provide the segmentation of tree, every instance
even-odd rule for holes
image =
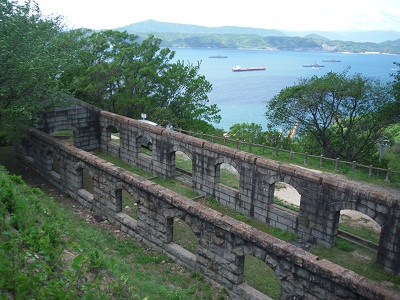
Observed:
[[[77,97],[94,105],[107,110],[130,117],[139,118],[142,113],[146,113],[149,119],[164,125],[169,124],[187,129],[194,129],[205,121],[220,122],[219,109],[214,105],[208,105],[208,93],[213,86],[203,76],[199,75],[199,65],[186,64],[180,60],[174,61],[175,52],[165,48],[160,48],[161,40],[151,35],[140,43],[136,35],[110,30],[98,32],[84,31],[75,31],[77,41],[82,44],[77,54],[75,69],[71,69],[70,73],[64,73],[62,79],[65,86],[69,86],[72,93]]]
[[[36,113],[43,108],[41,104],[43,100],[54,96],[59,89],[58,79],[69,56],[69,43],[67,39],[67,34],[63,31],[62,19],[58,17],[43,17],[38,7],[34,2],[26,1],[24,5],[19,5],[17,1],[0,0],[0,139],[12,140],[20,133],[18,129],[22,125],[32,126],[36,120]]]
[[[261,125],[253,123],[239,123],[231,126],[228,133],[230,137],[236,139],[244,141],[258,143],[262,143],[264,140],[264,138]]]
[[[320,154],[330,158],[339,158],[351,161],[371,158],[376,152],[376,141],[381,137],[383,132],[388,125],[394,122],[399,113],[398,107],[389,87],[371,78],[364,77],[359,74],[349,75],[347,70],[342,73],[330,72],[321,77],[314,76],[308,79],[300,79],[298,84],[284,89],[268,103],[266,116],[275,126],[281,126],[286,130],[293,128],[294,124],[298,123],[297,132],[301,137],[309,153]]]
[[[396,62],[393,63],[399,68],[395,74],[391,74],[391,75],[394,79],[392,86],[392,88],[393,94],[396,100],[396,104],[395,104],[398,108],[400,105],[400,63]],[[400,113],[399,113],[396,120],[399,124],[400,122]]]

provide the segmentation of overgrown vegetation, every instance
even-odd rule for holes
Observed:
[[[200,276],[192,276],[191,272],[175,264],[168,258],[150,250],[130,238],[123,236],[114,236],[111,232],[86,223],[84,219],[76,216],[70,211],[72,207],[66,207],[56,200],[45,195],[40,189],[29,187],[18,175],[8,175],[4,168],[0,167],[0,292],[4,298],[23,299],[144,299],[216,299],[225,299],[226,293],[215,289]]]

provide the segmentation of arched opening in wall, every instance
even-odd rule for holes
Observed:
[[[126,190],[122,189],[118,189],[116,192],[117,209],[117,213],[120,212],[124,213],[130,217],[136,220],[138,219],[138,204],[137,202]]]
[[[153,142],[149,135],[145,133],[144,135],[138,137],[138,143],[140,143],[140,152],[146,155],[151,156],[153,155]]]
[[[114,126],[111,125],[107,127],[107,142],[112,143],[119,146],[120,144],[120,133],[118,129]]]
[[[25,147],[23,151],[24,158],[28,161],[33,162],[33,145],[31,141],[29,140],[24,140],[23,143],[24,147]]]
[[[188,224],[182,220],[176,217],[168,219],[168,227],[170,231],[170,241],[178,245],[193,254],[197,252],[198,243],[198,239],[196,235]]]
[[[182,151],[176,151],[175,154],[175,170],[177,174],[176,173],[178,179],[191,183],[192,181],[191,177],[193,172],[193,166],[192,159]]]
[[[239,173],[236,168],[229,164],[226,163],[216,164],[215,177],[215,182],[218,183],[222,184],[231,188],[239,190],[240,186],[240,177]]]
[[[75,133],[73,130],[67,129],[60,129],[62,130],[57,130],[52,133],[51,132],[51,136],[64,141],[72,145],[75,145]]]
[[[92,194],[93,194],[94,189],[93,188],[93,178],[90,176],[89,172],[86,168],[82,168],[84,169],[81,169],[81,174],[82,172],[81,178],[82,182],[81,184],[81,188]]]
[[[47,153],[48,169],[48,170],[54,172],[58,174],[60,174],[60,159],[59,155],[55,152],[48,151],[50,152]]]
[[[280,299],[281,281],[272,268],[270,267],[264,262],[262,260],[251,255],[246,255],[244,259],[244,282],[248,285],[262,293],[273,299]]]
[[[345,209],[340,211],[339,224],[339,231],[338,235],[342,237],[342,231],[344,234],[348,233],[353,236],[358,237],[371,242],[375,244],[379,245],[380,238],[381,234],[381,226],[374,220],[370,217],[356,210],[351,210]],[[352,240],[351,235],[350,237],[346,235],[346,237]]]
[[[301,195],[300,195],[294,187],[287,183],[283,182],[276,182],[274,188],[273,203],[280,206],[287,208],[295,212],[299,212],[300,208]]]

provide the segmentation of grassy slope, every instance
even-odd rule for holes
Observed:
[[[152,251],[121,233],[116,234],[111,226],[95,224],[90,217],[90,212],[80,209],[76,210],[70,202],[45,195],[41,190],[24,184],[20,177],[10,176],[2,169],[0,173],[0,199],[1,225],[0,252],[0,298],[6,295],[18,298],[68,298],[106,299],[117,298],[143,299],[147,297],[151,299],[225,299],[226,293],[213,287],[205,281],[203,276],[180,267],[167,257]],[[7,164],[14,173],[24,171],[25,175],[34,178],[23,166],[17,164],[9,151],[0,147],[0,164]],[[14,233],[10,230],[9,223],[19,230]],[[11,210],[2,203],[13,203]],[[43,183],[40,187],[49,192]]]

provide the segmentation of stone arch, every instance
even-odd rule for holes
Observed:
[[[191,151],[185,147],[176,145],[174,145],[172,150],[171,153],[172,155],[172,152],[179,152],[177,151],[184,153],[186,155],[193,161],[193,155],[192,151]]]
[[[273,200],[273,203],[286,207],[295,211],[297,211],[300,209],[301,199],[301,195],[296,188],[291,185],[288,183],[280,181],[277,181],[273,186],[274,192],[272,200]]]
[[[231,187],[232,188],[239,190],[240,188],[240,173],[239,171],[240,169],[238,165],[235,160],[223,158],[224,157],[219,157],[213,162],[214,168],[214,173],[213,171],[214,179],[214,184],[223,184]],[[236,178],[233,182],[229,183],[224,180],[222,175],[224,175],[220,173],[229,173],[234,174]]]
[[[335,209],[335,213],[333,221],[333,227],[332,229],[336,236],[339,233],[340,227],[346,227],[345,231],[378,244],[381,244],[382,238],[384,238],[383,229],[388,222],[388,217],[384,214],[377,212],[374,205],[368,205],[368,202],[362,202],[359,194],[356,197],[347,201],[342,201],[341,205],[336,205]],[[362,235],[366,233],[371,230],[370,236],[366,237]],[[350,223],[344,226],[345,222]],[[368,201],[366,198],[362,200]]]
[[[363,193],[358,191],[346,197],[346,195],[340,195],[343,197],[341,201],[334,202],[334,209],[337,215],[343,210],[351,210],[356,211],[363,214],[367,216],[376,222],[382,227],[386,225],[389,219],[388,213],[390,212],[390,207],[381,207],[379,212],[377,209],[377,205],[376,201],[372,201],[368,199],[368,195]]]
[[[371,218],[367,215],[357,211],[351,210],[340,210],[339,226],[339,230],[341,230],[371,241],[377,244],[379,244],[380,239],[382,230],[382,225],[377,222]],[[367,235],[369,236],[364,236],[364,234]]]
[[[296,200],[296,206],[300,207],[301,205],[301,201],[303,190],[302,186],[300,185],[299,181],[290,176],[285,176],[280,174],[276,174],[274,175],[269,177],[268,180],[268,204],[273,204],[274,202],[274,198],[276,195],[276,191],[278,187],[289,189],[294,192],[293,193],[293,197],[298,197],[294,200]],[[281,199],[284,200],[286,199]]]
[[[138,192],[133,189],[128,185],[122,182],[117,182],[114,189],[115,193],[115,212],[118,213],[122,212],[134,219],[137,220],[138,213],[139,209],[139,204],[140,204]]]
[[[201,231],[196,225],[195,218],[181,211],[175,209],[167,211],[169,214],[167,218],[167,243],[173,243],[195,255],[197,251],[199,244],[199,240]]]
[[[78,162],[78,163],[74,165],[74,167],[76,175],[76,183],[77,189],[82,189],[87,191],[88,192],[93,194],[93,172],[87,168],[86,164],[82,162]]]
[[[249,255],[244,256],[244,282],[248,285],[269,297],[273,299],[280,299],[281,291],[281,280],[273,268],[267,263],[261,259],[255,256]]]
[[[64,125],[57,125],[51,128],[49,134],[58,139],[63,140],[73,145],[77,144],[76,143],[77,134],[77,129],[75,126],[67,124],[62,124]]]
[[[244,247],[243,255],[239,258],[242,262],[242,269],[244,276],[243,280],[248,285],[274,299],[281,299],[282,281],[292,276],[291,272],[285,269],[281,264],[281,260],[275,255],[257,247],[250,245]],[[275,284],[275,288],[271,289],[262,285],[264,284],[260,280],[264,276],[268,276],[267,280],[271,280]]]
[[[193,153],[186,148],[181,146],[174,145],[172,149],[173,150],[169,152],[169,155],[168,160],[173,174],[179,173],[185,175],[183,174],[190,175],[186,173],[188,172],[191,173],[192,178],[189,180],[193,181],[194,166],[193,163]],[[185,162],[185,160],[189,160],[190,161],[190,165],[189,167],[189,162]],[[179,157],[179,152],[181,155],[181,157]],[[177,157],[178,154],[178,159]]]
[[[60,153],[55,149],[48,149],[46,152],[46,168],[48,171],[52,171],[58,173],[60,173],[61,165],[61,160]]]
[[[138,130],[136,140],[137,148],[139,152],[143,152],[141,151],[142,147],[143,147],[149,150],[149,151],[153,151],[155,145],[154,141],[149,132],[148,132],[144,130]]]
[[[120,130],[116,126],[109,124],[106,128],[106,141],[107,143],[112,142],[116,144],[120,144]]]

